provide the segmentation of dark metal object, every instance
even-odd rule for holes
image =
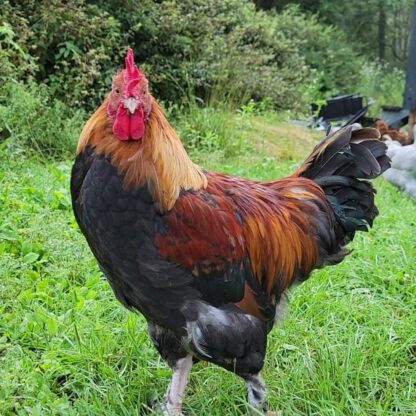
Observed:
[[[355,94],[345,95],[333,97],[327,100],[326,104],[320,108],[318,114],[315,116],[317,120],[321,118],[326,121],[341,120],[339,119],[347,118],[354,115],[364,107],[363,102],[363,97],[359,95]],[[310,108],[314,114],[319,108],[317,104],[313,103]]]
[[[310,107],[313,117],[311,125],[320,128],[326,129],[335,121],[342,123],[342,121],[350,120],[353,116],[355,122],[361,122],[361,120],[365,115],[368,105],[364,105],[364,97],[357,94],[336,96],[329,98],[324,106],[320,107],[315,103],[310,104]],[[358,114],[360,114],[359,118],[354,117]]]
[[[380,118],[386,122],[391,129],[398,130],[403,126],[408,123],[409,114],[409,110],[398,106],[389,106],[385,105],[380,108],[382,109]]]

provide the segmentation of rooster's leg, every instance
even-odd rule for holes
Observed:
[[[247,392],[247,398],[250,405],[257,410],[266,413],[268,409],[268,405],[266,397],[266,386],[264,381],[259,374],[249,375],[249,376],[245,377]]]
[[[186,386],[188,381],[188,377],[192,366],[192,355],[187,355],[187,356],[178,360],[172,368],[173,372],[171,380],[165,395],[166,409],[165,416],[180,416],[183,414],[181,412],[183,399]]]

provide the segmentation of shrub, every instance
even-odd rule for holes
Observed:
[[[91,109],[101,100],[111,81],[111,76],[121,63],[127,43],[134,47],[157,97],[167,102],[178,103],[191,93],[205,100],[214,97],[234,102],[238,104],[252,98],[259,100],[269,96],[277,107],[284,108],[296,106],[299,101],[298,87],[306,78],[307,70],[303,57],[293,41],[275,30],[278,17],[257,11],[250,0],[170,0],[161,2],[154,0],[143,0],[139,5],[127,0],[92,2],[81,0],[70,2],[59,0],[45,1],[24,0],[16,1],[8,0],[0,13],[0,21],[4,21],[16,31],[18,43],[24,45],[37,65],[36,80],[50,85],[52,94],[69,105],[82,106]],[[16,30],[20,24],[25,30]],[[23,80],[19,74],[16,79]]]
[[[0,14],[3,30],[0,34],[0,61],[4,72],[18,80],[24,80],[32,72],[38,82],[43,82],[50,86],[52,95],[72,106],[92,109],[99,103],[110,86],[112,74],[121,63],[127,45],[133,46],[150,80],[153,91],[158,98],[169,103],[180,103],[190,95],[195,95],[205,101],[227,101],[237,107],[251,99],[258,101],[269,98],[275,107],[283,109],[303,109],[307,102],[320,96],[351,90],[357,80],[363,61],[347,43],[345,37],[339,30],[319,22],[316,16],[303,13],[296,7],[289,8],[280,13],[256,11],[254,3],[249,0],[143,0],[138,4],[129,0],[99,1],[76,0],[71,2],[62,0],[9,0],[4,2]]]
[[[363,60],[348,44],[345,35],[335,28],[319,22],[316,16],[300,12],[297,7],[291,7],[280,13],[256,11],[251,1],[231,0],[190,0],[155,2],[147,0],[142,7],[129,11],[130,35],[149,74],[153,89],[158,97],[173,103],[190,93],[205,100],[224,101],[238,105],[252,98],[258,101],[269,97],[277,108],[302,109],[309,100],[333,93],[348,91],[354,86],[358,79]],[[125,8],[107,9],[116,15],[121,23],[127,19],[119,12]]]
[[[143,68],[150,78],[152,88],[157,96],[167,102],[177,103],[183,98],[193,94],[202,99],[240,103],[252,98],[259,99],[270,96],[277,107],[293,106],[298,84],[304,79],[306,69],[299,51],[292,47],[286,39],[274,36],[275,17],[262,12],[257,12],[251,1],[245,0],[185,0],[177,1],[173,0],[160,2],[146,0],[137,8],[121,7],[121,2],[104,2],[103,7],[120,21],[122,29],[128,36],[138,52],[140,60],[144,62]]]
[[[0,93],[0,138],[7,139],[7,143],[11,146],[17,146],[27,152],[35,152],[45,157],[62,158],[74,155],[77,138],[86,115],[81,110],[75,111],[57,99],[51,97],[47,88],[39,86],[33,83],[26,85],[10,82],[4,85]]]
[[[364,95],[375,100],[374,105],[370,106],[369,111],[371,115],[379,117],[380,115],[380,110],[382,105],[390,105],[403,106],[404,78],[404,72],[401,70],[387,66],[374,62],[367,64],[361,68],[359,81],[357,85],[357,90]]]
[[[96,5],[88,4],[83,0],[77,0],[69,2],[62,0],[45,0],[41,1],[27,0],[11,1],[5,1],[0,12],[0,20],[13,27],[18,37],[16,41],[22,48],[26,49],[37,63],[37,69],[35,75],[37,82],[44,82],[49,85],[53,95],[69,105],[93,108],[99,103],[110,84],[112,75],[119,64],[125,51],[125,45],[122,41],[118,21]],[[26,80],[17,74],[15,79]]]
[[[236,105],[247,102],[250,98],[259,101],[270,98],[276,108],[299,108],[303,101],[299,94],[299,85],[307,80],[307,68],[300,51],[296,48],[291,40],[277,30],[279,16],[270,15],[263,12],[255,12],[251,4],[240,10],[239,18],[233,29],[228,32],[225,38],[225,44],[222,49],[216,48],[224,51],[218,62],[214,61],[216,55],[210,54],[214,58],[211,63],[212,75],[214,77],[213,90],[214,97],[218,96],[220,101],[234,102]],[[203,51],[209,51],[209,44]],[[210,48],[217,47],[212,42]],[[209,60],[201,59],[202,63]]]
[[[177,106],[171,107],[169,111],[169,118],[172,122],[177,130],[184,145],[192,157],[198,160],[200,152],[207,154],[214,154],[225,157],[237,156],[249,150],[249,144],[244,141],[242,133],[245,127],[245,123],[244,116],[237,116],[235,112],[222,104],[221,106],[210,106],[202,107],[193,102],[184,109]]]
[[[3,82],[22,79],[34,74],[38,69],[34,59],[28,52],[25,45],[28,35],[28,30],[27,21],[23,18],[15,16],[14,22],[16,27],[21,29],[19,35],[9,23],[0,21],[0,80]]]
[[[297,50],[300,50],[305,60],[305,64],[309,69],[309,82],[301,89],[309,95],[308,100],[326,97],[331,94],[354,92],[365,60],[354,51],[353,47],[349,44],[343,32],[329,25],[321,23],[315,15],[300,12],[298,7],[289,7],[276,16],[276,29],[277,33],[283,34]]]

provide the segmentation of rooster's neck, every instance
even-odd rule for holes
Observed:
[[[192,162],[185,150],[177,134],[167,120],[159,104],[153,99],[151,112],[145,128],[145,134],[141,141],[122,142],[115,138],[112,132],[111,125],[106,112],[106,99],[103,103],[91,117],[82,131],[78,144],[77,153],[81,153],[86,146],[94,147],[96,152],[100,154],[104,153],[110,157],[112,162],[124,177],[124,182],[126,187],[147,185],[153,196],[156,205],[160,211],[164,212],[172,208],[179,196],[180,190],[198,190],[207,187],[207,179],[201,168]]]

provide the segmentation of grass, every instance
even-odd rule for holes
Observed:
[[[0,415],[142,415],[147,400],[162,396],[171,374],[148,340],[144,318],[124,310],[115,299],[108,284],[101,274],[72,216],[68,186],[71,162],[44,163],[9,145],[0,149],[0,257]],[[353,253],[340,265],[315,272],[307,282],[292,292],[290,316],[270,334],[264,376],[268,384],[271,408],[281,410],[284,415],[416,415],[416,203],[379,178],[376,183],[379,192],[377,198],[380,214],[372,231],[358,234],[352,245]],[[240,133],[247,144],[245,153],[226,158],[213,152],[195,154],[199,163],[211,168],[254,178],[267,179],[287,174],[311,147],[316,138],[296,127],[279,123],[269,117],[249,116],[244,121],[245,130]],[[237,377],[211,365],[196,365],[192,372],[185,404],[186,414],[216,416],[244,414],[244,384]]]

